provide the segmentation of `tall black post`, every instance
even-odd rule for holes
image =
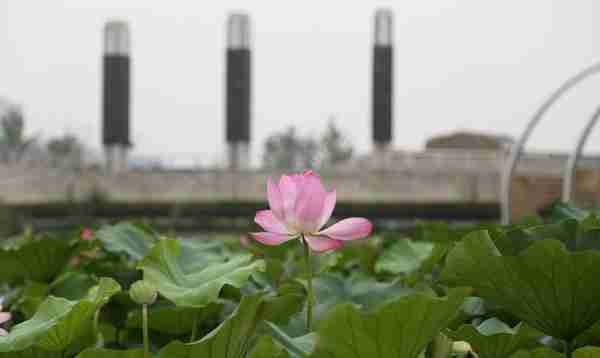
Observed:
[[[130,35],[127,23],[119,21],[110,21],[105,25],[104,36],[103,71],[103,120],[102,139],[106,157],[106,166],[109,171],[117,172],[127,169],[127,153],[131,145],[130,135]]]
[[[226,77],[226,139],[228,146],[229,167],[234,170],[247,168],[249,164],[249,151],[251,135],[251,60],[249,15],[236,13],[230,15],[227,24]]]
[[[393,126],[393,15],[391,11],[386,9],[380,9],[375,13],[374,35],[372,91],[372,137],[376,150],[384,150],[388,147],[392,140]]]

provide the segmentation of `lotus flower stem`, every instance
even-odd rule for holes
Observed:
[[[99,324],[100,308],[98,308],[95,313],[94,315],[93,326],[94,335],[96,340],[96,347],[100,348],[102,344],[102,338],[99,329]]]
[[[312,315],[314,297],[313,292],[312,281],[313,271],[312,273],[311,257],[310,248],[303,236],[302,241],[304,249],[304,253],[306,266],[307,280],[307,308],[306,327],[308,332],[311,332],[312,328]]]
[[[150,358],[149,345],[148,323],[148,305],[143,303],[142,308],[142,312],[143,330],[143,334],[144,354],[145,358]]]
[[[192,330],[190,338],[190,343],[194,341],[195,341],[197,332],[198,321],[199,317],[199,313],[197,310],[194,314],[194,318],[193,323]]]
[[[565,356],[566,358],[570,358],[572,357],[572,353],[574,346],[575,345],[571,343],[566,340],[563,341],[564,345],[564,350]]]

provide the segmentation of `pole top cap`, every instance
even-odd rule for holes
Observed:
[[[248,14],[244,12],[237,11],[229,14],[227,22],[227,47],[231,49],[250,49],[250,19]]]
[[[375,15],[374,40],[376,46],[392,46],[393,42],[393,11],[388,8],[381,8],[376,10]]]
[[[106,23],[104,29],[104,53],[107,55],[119,55],[128,56],[130,52],[130,32],[128,23],[126,21],[118,20],[111,20]]]

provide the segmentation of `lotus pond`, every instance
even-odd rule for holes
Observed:
[[[439,222],[420,223],[412,235],[391,232],[372,234],[367,237],[338,244],[322,252],[311,251],[302,236],[269,246],[252,236],[228,239],[207,237],[183,239],[160,233],[140,223],[126,222],[69,233],[27,233],[1,241],[0,252],[0,294],[3,298],[0,316],[0,357],[159,358],[301,358],[421,358],[476,357],[485,358],[600,357],[600,309],[600,216],[557,203],[550,219],[532,219],[509,226],[487,225],[455,227]]]

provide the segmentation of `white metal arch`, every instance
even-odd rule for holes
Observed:
[[[500,199],[501,203],[501,220],[503,224],[509,224],[511,220],[511,201],[512,177],[524,146],[528,139],[543,117],[556,101],[562,97],[567,92],[586,79],[595,74],[600,73],[600,62],[588,67],[571,77],[553,92],[550,95],[542,104],[530,119],[525,129],[517,141],[512,147],[509,157],[502,171]]]
[[[585,127],[582,131],[578,139],[575,147],[569,157],[564,170],[562,186],[562,201],[567,202],[571,201],[573,192],[575,188],[574,181],[575,179],[577,163],[581,155],[588,138],[594,128],[600,117],[600,105],[590,118]]]

